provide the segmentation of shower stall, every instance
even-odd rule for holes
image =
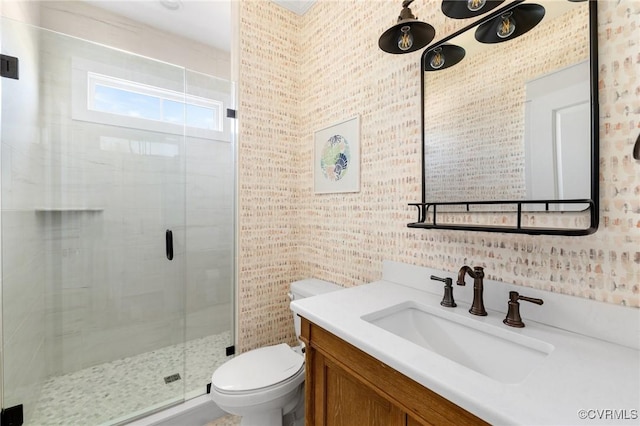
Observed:
[[[235,144],[233,120],[226,115],[235,108],[233,83],[176,66],[8,19],[1,18],[1,42],[4,78],[0,79],[1,101],[1,308],[2,342],[1,362],[3,423],[23,417],[25,425],[87,425],[118,424],[205,393],[213,370],[233,353]]]

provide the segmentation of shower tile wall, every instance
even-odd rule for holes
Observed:
[[[187,138],[187,173],[186,200],[188,208],[186,212],[187,225],[186,238],[187,242],[186,275],[187,280],[186,295],[187,322],[186,335],[187,340],[232,330],[233,310],[232,302],[234,262],[234,223],[233,218],[234,184],[233,180],[234,154],[232,143],[192,138]]]

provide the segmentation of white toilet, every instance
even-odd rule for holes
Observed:
[[[302,345],[293,348],[286,344],[281,344],[255,349],[242,354],[228,361],[216,369],[212,376],[211,398],[222,410],[242,417],[241,426],[293,426],[304,425],[304,383],[305,372]],[[295,300],[342,289],[339,285],[316,279],[306,279],[291,283],[290,299]],[[296,336],[300,335],[300,318],[293,312]]]

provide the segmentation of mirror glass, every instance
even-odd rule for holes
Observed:
[[[574,2],[565,0],[515,2],[491,13],[475,26],[433,45],[422,55],[424,83],[423,97],[424,117],[424,203],[483,201],[561,200],[592,199],[592,174],[592,110],[591,103],[589,2]],[[582,211],[589,207],[587,203],[555,203],[549,206],[533,203],[522,206],[526,210]],[[509,33],[508,25],[515,26],[515,38],[502,38],[497,32]],[[515,208],[505,205],[489,205],[485,209],[501,210]],[[455,211],[457,206],[438,206],[438,211]],[[480,43],[476,38],[488,36],[492,40]],[[523,18],[529,9],[536,9],[535,13]],[[534,22],[531,29],[524,29],[530,22]]]

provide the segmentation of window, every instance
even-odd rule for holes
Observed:
[[[233,85],[229,81],[210,76],[206,76],[174,66],[141,63],[136,65],[98,62],[75,56],[72,60],[72,116],[74,120],[159,133],[199,138],[219,141],[232,142],[233,125],[225,116],[226,109],[231,107]]]
[[[87,80],[88,84],[88,110],[162,122],[199,129],[214,131],[223,131],[222,102],[207,99],[160,88],[89,72]]]

